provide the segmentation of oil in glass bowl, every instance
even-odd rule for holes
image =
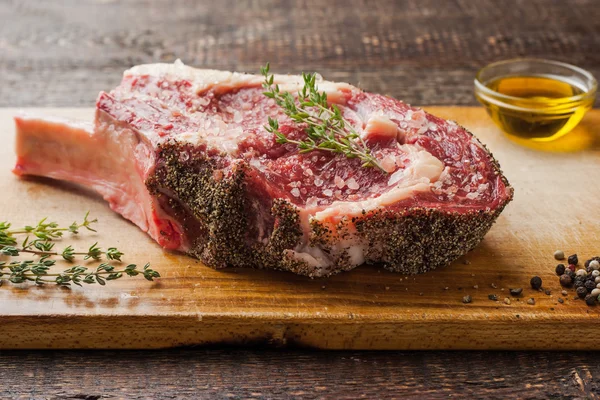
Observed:
[[[537,141],[548,141],[556,139],[570,132],[581,120],[594,103],[597,84],[592,75],[577,67],[562,63],[552,61],[528,59],[519,59],[492,64],[479,72],[475,81],[475,96],[486,108],[491,117],[500,128],[508,134]]]

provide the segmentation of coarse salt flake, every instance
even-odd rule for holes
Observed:
[[[348,178],[350,179],[346,180],[346,184],[350,190],[355,190],[359,189],[360,186],[359,185],[354,178]]]
[[[334,182],[336,186],[340,189],[347,185],[346,184],[344,180],[340,177],[337,174],[334,178]]]

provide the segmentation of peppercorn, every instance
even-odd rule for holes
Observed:
[[[598,261],[600,262],[600,257],[596,256],[597,257],[593,257],[585,261],[584,265],[587,267],[594,261]],[[597,267],[600,268],[600,263],[599,263]]]
[[[582,287],[584,286],[585,282],[583,279],[577,279],[577,278],[573,280],[573,285],[575,288]]]
[[[527,304],[531,305],[535,305],[535,300],[534,298],[530,298],[527,300]]]
[[[540,289],[542,286],[542,280],[539,276],[535,276],[531,278],[530,283],[532,288],[536,290]]]
[[[597,298],[590,294],[585,297],[585,301],[588,306],[592,306],[596,304],[596,302]]]
[[[522,295],[521,294],[523,290],[522,288],[511,288],[513,289],[509,289],[509,291],[511,295],[516,297],[520,295]]]
[[[589,291],[590,291],[597,287],[596,286],[595,282],[591,281],[586,281],[584,285],[585,288]]]
[[[564,303],[564,300],[562,298],[558,298],[558,302],[562,304]]]
[[[565,290],[562,290],[561,294],[564,296],[567,296],[568,294],[569,293]]]
[[[574,272],[575,272],[576,268],[576,265],[569,263],[568,268],[569,269]]]
[[[557,265],[555,271],[558,276],[564,274],[566,268],[564,264],[563,265],[562,263]]]
[[[584,287],[578,287],[576,291],[577,295],[581,298],[585,298],[587,296],[588,292],[586,288]]]
[[[569,275],[572,279],[573,277],[574,279],[575,275],[574,271],[569,268],[568,267],[565,271],[565,274]]]
[[[554,258],[557,260],[563,260],[565,258],[564,253],[564,252],[560,250],[556,250],[554,253]]]
[[[587,274],[586,270],[582,269],[578,269],[576,272],[576,276],[588,277],[587,276]]]
[[[463,297],[462,300],[463,303],[467,304],[472,302],[472,299],[470,295],[467,295]]]
[[[578,263],[578,258],[577,254],[574,254],[568,257],[568,263],[570,264],[577,265]]]
[[[545,294],[549,296],[550,294],[551,296],[551,291],[550,289],[546,289],[544,292]]]
[[[494,294],[489,294],[488,297],[489,300],[496,301],[498,300],[498,296]]]
[[[563,274],[560,278],[560,284],[563,286],[568,287],[572,285],[573,284],[573,280],[572,277],[567,274]]]
[[[600,262],[598,260],[594,259],[592,260],[591,260],[588,266],[593,270],[599,270],[600,268]]]
[[[600,289],[598,288],[594,288],[591,292],[590,294],[594,295],[592,296],[598,297],[600,294]]]
[[[511,303],[510,297],[509,299],[508,297],[504,299],[504,303],[508,305],[512,304]]]

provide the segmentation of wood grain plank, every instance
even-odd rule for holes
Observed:
[[[89,210],[100,219],[97,233],[74,243],[84,247],[96,241],[122,248],[131,262],[142,263],[149,261],[164,277],[153,285],[141,279],[122,279],[104,287],[73,288],[10,286],[0,287],[0,310],[4,334],[0,336],[0,348],[88,348],[100,345],[118,348],[151,348],[214,343],[266,343],[277,346],[302,346],[341,349],[587,349],[595,342],[595,333],[600,326],[599,307],[590,308],[571,294],[560,304],[560,287],[554,272],[553,251],[557,248],[580,254],[581,260],[596,255],[599,235],[595,223],[600,219],[599,144],[600,111],[593,110],[573,133],[536,151],[515,143],[501,134],[481,108],[437,107],[430,110],[443,117],[454,119],[476,133],[497,156],[516,191],[515,198],[479,247],[449,267],[418,276],[406,277],[374,267],[363,267],[326,279],[313,280],[283,272],[237,269],[215,271],[186,256],[163,252],[149,237],[108,209],[104,201],[75,187],[37,179],[20,180],[9,173],[14,155],[9,147],[0,148],[0,192],[4,193],[1,219],[9,218],[19,226],[49,215],[66,224]],[[11,142],[13,110],[0,110],[0,136],[5,144]],[[42,112],[91,119],[92,109],[55,109]],[[529,278],[539,274],[551,295],[529,289]],[[507,305],[502,302],[511,287],[524,287],[524,294]],[[134,338],[124,333],[144,327],[147,338]],[[555,337],[573,333],[581,340],[556,342]],[[25,343],[19,339],[33,330],[41,332]],[[474,303],[466,305],[460,301],[465,294],[471,295]],[[93,340],[98,335],[110,338],[110,345]],[[488,294],[498,294],[500,302],[489,301]],[[536,306],[525,304],[528,297],[536,298]]]
[[[192,398],[297,399],[416,398],[439,399],[445,398],[474,399],[597,399],[600,389],[600,371],[596,353],[530,352],[328,352],[303,351],[243,350],[234,348],[204,349],[187,348],[164,351],[90,351],[2,352],[0,359],[0,397],[16,399],[173,399]]]
[[[0,74],[3,84],[0,106],[92,106],[98,92],[116,86],[123,70],[139,63],[171,62],[177,58],[195,66],[254,72],[268,60],[279,72],[317,71],[329,79],[347,81],[370,91],[386,93],[411,103],[425,105],[473,105],[472,81],[477,69],[492,61],[523,56],[555,59],[576,64],[600,76],[600,10],[595,0],[545,1],[506,0],[500,7],[496,1],[409,0],[368,2],[363,0],[241,1],[163,1],[137,0],[117,3],[97,0],[48,2],[26,0],[0,2],[0,52]]]

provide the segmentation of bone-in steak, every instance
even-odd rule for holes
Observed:
[[[346,83],[318,81],[319,90],[326,91],[329,103],[336,103],[387,172],[361,166],[361,160],[323,151],[300,154],[295,144],[280,145],[264,127],[269,117],[279,120],[280,130],[290,138],[304,138],[304,127],[291,121],[276,104],[262,94],[262,76],[190,68],[179,63],[139,65],[125,72],[122,83],[110,93],[100,93],[94,126],[55,119],[17,117],[17,164],[14,171],[20,175],[39,175],[78,183],[100,192],[113,209],[136,224],[165,248],[182,251],[215,268],[230,266],[283,269],[311,276],[325,276],[366,263],[381,263],[393,271],[416,273],[443,266],[477,245],[512,197],[512,189],[489,152],[475,137],[454,122],[444,120],[389,97],[364,92]],[[296,92],[303,84],[301,76],[274,76],[282,90]]]

